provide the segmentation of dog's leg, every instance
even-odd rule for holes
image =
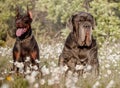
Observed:
[[[94,76],[99,76],[99,64],[98,59],[94,59],[94,61],[92,73],[96,75]]]
[[[21,58],[24,65],[24,69],[23,67],[24,72],[26,72],[28,64],[29,63],[25,61],[26,59],[25,55],[24,57],[22,56]]]
[[[89,63],[87,64],[92,66],[91,73],[94,77],[100,76],[99,75],[99,64],[98,59],[95,58],[89,62]]]
[[[38,54],[38,52],[36,51],[32,51],[30,54],[31,61],[33,66],[36,65],[38,68],[39,70],[39,63],[36,62],[37,59],[39,59]]]
[[[13,51],[13,61],[14,59],[13,68],[12,70],[17,72],[18,74],[19,69],[15,64],[16,61],[19,61],[20,57],[20,52],[18,51]]]

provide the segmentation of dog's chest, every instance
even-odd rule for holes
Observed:
[[[87,56],[89,54],[90,50],[85,48],[81,49],[78,48],[78,55],[81,59],[83,56]]]
[[[86,63],[87,63],[89,59],[89,56],[90,50],[85,48],[80,49],[82,48],[75,48],[71,50],[66,51],[71,53],[70,54],[69,56],[68,56],[65,54],[67,59],[67,57],[68,57],[68,62],[67,62],[70,67],[71,65],[76,63],[78,65],[86,65]]]
[[[30,44],[26,45],[22,44],[24,45],[21,45],[21,51],[30,51]]]
[[[86,48],[79,48],[77,47],[71,50],[74,52],[78,57],[79,55],[79,58],[83,58],[88,56],[87,55],[90,53],[90,49]]]
[[[89,49],[85,50],[87,49],[79,49],[78,55],[79,59],[81,62],[86,61],[87,61],[89,57],[88,58],[89,55],[89,51],[90,53]]]
[[[30,55],[29,54],[33,48],[33,43],[30,41],[26,41],[21,43],[20,44],[20,50],[22,55],[28,55],[26,54]]]

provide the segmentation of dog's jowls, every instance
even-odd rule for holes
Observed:
[[[93,68],[88,72],[92,73],[92,74],[97,76],[99,73],[99,64],[97,54],[97,47],[96,40],[93,38],[92,33],[93,28],[94,30],[95,22],[94,18],[90,13],[84,12],[79,12],[75,14],[71,16],[71,17],[68,21],[67,25],[71,31],[66,40],[65,45],[61,54],[59,58],[59,66],[62,65],[62,66],[67,65],[69,67],[68,71],[71,70],[74,72],[78,72],[80,75],[84,73],[85,71],[84,69],[78,70],[76,70],[76,66],[78,65],[82,65],[84,68],[88,66],[90,66]]]

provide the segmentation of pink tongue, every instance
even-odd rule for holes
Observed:
[[[18,30],[17,28],[16,35],[16,36],[20,37],[25,31],[27,29],[20,28]]]

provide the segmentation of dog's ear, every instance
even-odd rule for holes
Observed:
[[[68,28],[73,31],[73,16],[74,18],[73,14],[68,20],[67,25]]]
[[[16,18],[18,18],[20,14],[19,11],[19,7],[17,5],[16,10]]]
[[[32,18],[32,13],[29,9],[27,5],[27,14],[31,19],[32,20],[33,16]]]

